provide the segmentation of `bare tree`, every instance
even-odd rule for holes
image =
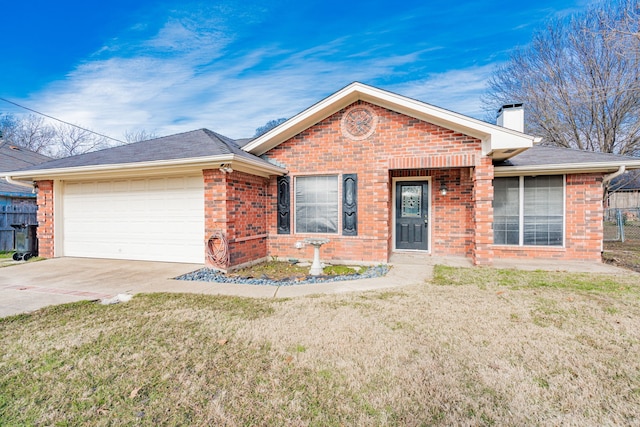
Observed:
[[[12,115],[4,115],[0,125],[2,129],[3,139],[11,143],[45,155],[50,155],[49,148],[54,143],[55,137],[55,129],[46,122],[43,117],[31,114],[21,119],[17,119]]]
[[[638,22],[629,17],[638,16],[639,0],[614,1],[608,4],[591,9],[584,14],[549,23],[547,27],[535,34],[530,45],[516,49],[508,62],[494,73],[489,82],[489,91],[483,100],[487,111],[496,111],[503,104],[521,102],[525,104],[526,131],[543,137],[544,144],[594,151],[640,156],[640,39],[637,32]]]
[[[54,125],[41,116],[33,114],[18,118],[10,114],[0,115],[0,131],[5,141],[54,158],[66,157],[113,146],[117,141],[108,138],[81,127],[65,123]]]
[[[637,51],[640,47],[640,4],[635,0],[622,0],[623,4],[622,7],[615,9],[610,8],[604,12],[611,13],[619,12],[619,16],[615,21],[619,24],[610,27],[611,32],[621,54],[630,49]]]
[[[254,134],[254,138],[259,136],[265,133],[281,124],[288,120],[285,118],[280,118],[268,121],[265,125],[263,125],[256,129]]]
[[[153,131],[147,131],[143,129],[141,130],[129,130],[125,131],[123,135],[126,142],[129,143],[138,142],[158,138],[158,135]]]
[[[76,155],[109,147],[110,146],[106,138],[98,135],[88,130],[78,127],[65,124],[60,124],[54,127],[56,136],[55,143],[51,148],[52,152],[52,157],[64,157]]]

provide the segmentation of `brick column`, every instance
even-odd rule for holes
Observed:
[[[227,175],[217,169],[203,170],[205,209],[205,233],[204,237],[205,241],[205,252],[204,256],[207,266],[226,269],[227,266],[212,265],[207,255],[207,243],[210,237],[217,231],[221,231],[225,238],[229,238],[227,226],[227,208],[226,204],[227,196]]]
[[[602,174],[579,174],[566,176],[566,202],[565,237],[566,257],[579,260],[601,262],[602,260],[601,254],[603,245],[603,195]]]
[[[494,174],[492,162],[490,158],[483,156],[479,158],[473,171],[473,185],[474,219],[475,225],[474,234],[473,261],[475,265],[491,265],[493,261],[493,209],[492,205],[493,201],[493,182]]]
[[[38,208],[37,215],[38,226],[37,233],[39,252],[39,256],[46,258],[54,258],[54,206],[53,181],[48,180],[46,181],[38,181],[37,184],[38,189],[37,194],[37,204]]]

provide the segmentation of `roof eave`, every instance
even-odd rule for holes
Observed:
[[[97,165],[51,169],[29,170],[3,173],[15,180],[28,181],[33,181],[51,179],[72,179],[95,178],[119,176],[135,176],[152,175],[158,173],[177,173],[198,170],[220,168],[224,164],[229,164],[233,169],[264,177],[285,175],[287,170],[267,163],[242,157],[232,154],[182,159],[117,164]]]
[[[530,165],[524,166],[498,166],[494,168],[494,176],[498,177],[507,176],[514,176],[526,174],[544,175],[574,173],[596,173],[600,172],[605,173],[610,172],[614,172],[624,165],[627,170],[634,169],[640,169],[640,160],[636,161],[600,162],[584,163],[562,164]]]

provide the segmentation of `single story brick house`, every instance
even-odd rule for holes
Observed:
[[[412,251],[428,257],[464,256],[483,266],[496,259],[513,257],[600,261],[603,236],[603,182],[628,169],[640,168],[640,159],[539,146],[537,138],[523,133],[523,106],[519,104],[503,107],[497,126],[357,82],[342,89],[253,140],[236,141],[205,129],[164,137],[57,160],[20,170],[3,173],[13,179],[36,185],[38,195],[40,254],[46,257],[67,256],[205,263],[225,270],[272,257],[311,259],[312,247],[303,244],[305,238],[322,237],[331,240],[322,247],[322,259],[364,263],[386,263],[394,252]]]

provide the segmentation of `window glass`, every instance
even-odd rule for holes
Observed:
[[[422,195],[422,185],[401,185],[401,217],[405,218],[406,217],[419,218],[423,215],[421,213]]]
[[[520,245],[563,246],[563,233],[564,211],[563,200],[564,196],[563,183],[563,176],[540,176],[536,177],[518,177],[498,178],[494,180],[494,244]],[[522,236],[519,235],[522,223]],[[522,203],[520,196],[522,191]]]
[[[563,181],[561,176],[541,176],[537,177],[524,177],[524,229],[523,244],[528,245],[545,245],[562,246],[563,212]]]
[[[494,244],[511,244],[515,245],[519,244],[519,177],[510,177],[508,178],[499,178],[494,180],[494,200],[493,204],[494,212]]]
[[[338,227],[338,176],[314,176],[312,177],[297,177],[296,181],[295,198],[296,232],[301,233],[337,233]]]

